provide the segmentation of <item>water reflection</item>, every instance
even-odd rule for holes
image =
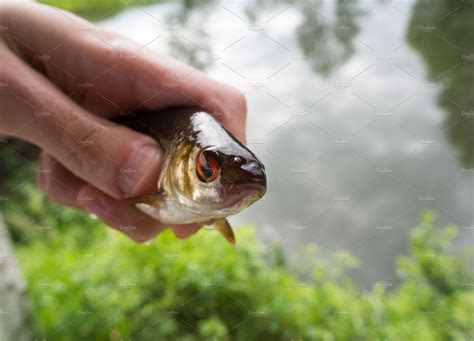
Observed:
[[[313,7],[308,4],[304,4],[301,9],[304,19],[301,25],[297,30],[298,38],[303,54],[310,60],[311,65],[314,70],[326,76],[330,74],[334,68],[348,60],[354,51],[353,41],[359,32],[359,27],[357,23],[361,13],[358,7],[358,1],[350,0],[338,0],[336,4],[334,22],[319,14],[320,2],[317,7]]]
[[[472,172],[463,172],[450,145],[446,143],[444,133],[467,125],[455,125],[447,131],[442,122],[445,115],[436,104],[437,98],[450,97],[467,109],[471,104],[465,99],[471,79],[455,69],[439,78],[439,85],[424,86],[425,66],[422,60],[408,45],[405,39],[411,11],[422,12],[411,2],[353,1],[293,2],[278,0],[205,3],[191,2],[187,5],[170,4],[145,7],[146,11],[159,19],[159,23],[136,8],[102,23],[107,28],[124,33],[154,49],[172,54],[206,69],[210,75],[233,85],[245,92],[249,103],[248,138],[251,147],[264,162],[268,171],[269,189],[263,200],[231,219],[233,224],[247,223],[256,227],[261,237],[269,244],[279,240],[291,265],[304,257],[301,246],[309,242],[318,243],[331,256],[338,255],[341,249],[347,249],[361,260],[362,268],[354,277],[359,283],[367,285],[376,281],[394,282],[393,259],[405,250],[407,231],[418,223],[419,211],[430,207],[440,212],[440,224],[452,222],[464,227],[458,240],[469,244],[474,219],[472,208]],[[446,71],[455,64],[440,45],[421,49],[434,52],[427,64],[442,65],[435,69]],[[450,35],[447,20],[449,15],[436,24],[442,37]],[[446,90],[454,88],[463,95],[451,94]],[[468,50],[472,43],[460,42]],[[457,68],[468,70],[467,62]],[[185,44],[176,50],[172,44]],[[468,139],[467,130],[460,135]]]
[[[207,26],[203,24],[208,13],[215,1],[211,0],[204,1],[200,0],[185,0],[180,10],[169,14],[166,19],[166,23],[170,33],[168,39],[169,52],[177,58],[202,70],[206,69],[211,65],[213,60],[209,39],[209,35],[207,31]],[[183,31],[187,32],[186,36],[183,35]]]
[[[334,71],[336,67],[347,61],[351,57],[354,52],[353,42],[359,31],[358,21],[362,14],[358,0],[338,0],[334,2],[311,1],[299,2],[288,0],[257,0],[246,8],[245,12],[250,20],[255,24],[259,21],[260,14],[273,6],[284,5],[283,11],[286,11],[290,5],[301,13],[302,18],[298,27],[295,31],[301,52],[315,72],[324,76],[328,76]]]
[[[430,80],[440,84],[442,88],[439,95],[438,104],[446,111],[446,117],[444,123],[444,131],[450,142],[459,149],[459,157],[465,167],[474,167],[474,161],[474,10],[474,6],[469,1],[437,0],[428,2],[419,0],[414,6],[407,36],[410,43],[423,58],[428,69]]]
[[[302,19],[295,33],[302,54],[315,72],[327,77],[340,65],[347,61],[354,52],[354,39],[359,33],[358,21],[362,15],[362,11],[359,7],[358,0],[339,0],[334,3],[315,1],[310,1],[298,3],[291,0],[258,0],[245,7],[245,14],[253,25],[258,26],[263,14],[274,6],[279,6],[283,5],[296,7],[301,14]],[[166,22],[170,28],[169,46],[171,54],[182,60],[187,62],[202,70],[208,68],[213,62],[213,56],[208,39],[209,39],[208,27],[205,23],[215,1],[185,0],[180,10],[168,15]],[[192,36],[182,36],[183,29]]]

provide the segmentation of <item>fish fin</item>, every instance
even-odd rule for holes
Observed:
[[[225,238],[231,245],[235,245],[236,242],[234,233],[227,219],[217,219],[212,222],[212,223],[216,228]]]
[[[163,196],[160,194],[154,194],[152,195],[142,196],[130,198],[127,199],[127,201],[133,204],[145,204],[154,207],[158,207],[160,203],[163,199]]]

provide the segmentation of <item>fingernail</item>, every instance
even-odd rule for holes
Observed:
[[[161,151],[158,147],[151,145],[144,146],[131,156],[126,165],[126,167],[120,170],[121,174],[119,181],[119,185],[125,196],[126,197],[137,195],[136,190],[139,186],[141,180],[151,171],[149,167],[161,156]],[[158,176],[159,171],[157,168],[156,175]]]

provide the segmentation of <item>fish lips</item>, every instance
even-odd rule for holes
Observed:
[[[230,206],[238,204],[240,202],[247,206],[259,199],[266,193],[266,177],[265,170],[262,164],[255,162],[251,162],[245,164],[240,167],[236,181],[230,183],[224,184],[224,196],[226,203]]]
[[[266,190],[266,185],[261,182],[249,182],[243,183],[231,184],[224,187],[222,196],[223,198],[222,204],[226,207],[231,207],[240,206],[242,209],[249,206],[263,196]]]

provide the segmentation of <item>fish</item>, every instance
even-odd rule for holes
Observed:
[[[156,193],[129,199],[140,211],[165,224],[186,224],[195,223],[210,227],[219,231],[229,243],[235,244],[235,236],[227,218],[240,212],[264,196],[267,182],[265,168],[261,161],[244,145],[220,124],[212,114],[198,107],[172,107],[160,111],[146,110],[125,113],[113,119],[114,123],[121,124],[155,139],[163,150],[164,155],[156,187]]]

